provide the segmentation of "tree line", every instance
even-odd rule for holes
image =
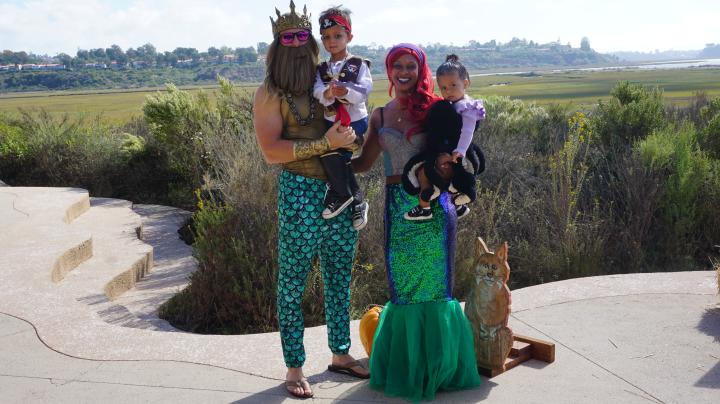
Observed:
[[[160,52],[150,43],[134,48],[129,48],[125,50],[114,44],[107,48],[79,49],[74,57],[65,53],[60,53],[52,57],[45,55],[38,55],[24,51],[15,52],[10,50],[4,50],[0,55],[0,65],[23,64],[58,63],[64,65],[68,68],[77,68],[84,67],[88,64],[102,64],[108,66],[124,67],[129,64],[136,68],[140,62],[143,67],[176,67],[183,64],[198,64],[204,62],[228,62],[242,65],[255,63],[258,59],[258,53],[254,47],[246,47],[230,48],[225,46],[221,47],[211,47],[203,52],[191,47],[178,47],[171,51]]]
[[[464,45],[452,45],[433,43],[424,45],[430,63],[435,66],[443,62],[447,54],[452,53],[458,54],[465,65],[472,70],[479,70],[491,68],[554,65],[581,65],[615,63],[624,59],[631,60],[642,58],[646,59],[656,54],[636,52],[616,52],[612,54],[603,54],[592,50],[588,37],[583,37],[579,48],[574,48],[568,43],[563,45],[559,40],[547,43],[539,43],[532,40],[514,38],[504,43],[492,40],[483,43],[473,40]],[[40,55],[25,51],[4,50],[0,55],[0,65],[58,63],[70,68],[79,68],[91,64],[99,64],[124,66],[136,64],[132,67],[173,67],[225,62],[243,65],[248,64],[259,64],[267,52],[270,44],[266,42],[259,42],[254,46],[233,48],[225,46],[218,47],[212,46],[205,51],[190,47],[178,47],[171,51],[158,51],[151,42],[135,48],[124,49],[114,44],[107,48],[79,49],[74,56],[62,52],[54,56]],[[370,60],[373,65],[373,72],[382,73],[383,61],[389,47],[372,45],[350,45],[350,51],[354,54]],[[703,50],[672,51],[672,56],[667,52],[657,52],[656,56],[668,53],[668,58],[720,57],[720,44],[708,43]]]

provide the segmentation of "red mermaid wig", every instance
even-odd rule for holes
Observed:
[[[420,126],[424,121],[428,110],[433,103],[442,98],[434,94],[434,83],[425,52],[419,47],[415,45],[407,43],[402,43],[392,47],[387,54],[385,61],[386,70],[389,81],[389,96],[393,96],[394,85],[390,77],[393,63],[400,57],[404,55],[410,55],[416,59],[418,64],[418,78],[415,90],[406,98],[400,98],[397,100],[404,104],[411,117],[418,125],[408,131],[407,138],[420,131]]]

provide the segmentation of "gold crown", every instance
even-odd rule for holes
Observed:
[[[278,18],[274,21],[271,16],[270,18],[272,26],[273,36],[277,37],[280,32],[290,29],[305,29],[312,32],[312,26],[310,18],[311,16],[307,14],[307,9],[304,5],[302,16],[296,14],[294,1],[290,0],[290,13],[282,14],[280,12],[276,7],[275,10]]]

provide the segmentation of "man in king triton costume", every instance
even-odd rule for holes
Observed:
[[[319,58],[319,48],[312,34],[311,20],[305,8],[302,15],[297,14],[292,0],[289,13],[281,14],[276,8],[277,20],[271,19],[274,39],[267,54],[267,71],[265,80],[255,93],[253,117],[257,141],[267,163],[282,165],[282,170],[278,180],[278,241],[279,273],[277,293],[277,310],[284,357],[287,368],[286,388],[293,396],[305,398],[314,396],[311,388],[301,369],[306,359],[303,343],[304,323],[301,304],[306,279],[315,257],[319,257],[323,279],[328,342],[332,355],[329,370],[342,372],[362,378],[369,378],[369,371],[348,354],[350,346],[349,314],[350,294],[349,289],[357,235],[353,228],[350,209],[329,220],[322,219],[323,201],[326,189],[326,179],[318,156],[337,148],[355,149],[353,130],[337,123],[326,131],[322,109],[312,94],[316,68]]]

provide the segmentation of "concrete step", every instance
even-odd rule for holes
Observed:
[[[91,198],[91,209],[72,223],[71,227],[83,230],[93,235],[93,257],[79,266],[63,280],[60,293],[75,297],[80,301],[90,301],[94,303],[105,300],[113,300],[132,288],[136,282],[152,270],[153,258],[153,248],[139,239],[142,235],[142,220],[132,209],[132,202],[106,198]]]
[[[192,248],[179,239],[177,231],[192,213],[176,208],[157,205],[134,205],[133,210],[142,218],[143,226],[144,242],[153,247],[153,270],[136,283],[134,287],[107,304],[101,304],[96,307],[97,314],[108,323],[125,327],[174,332],[178,331],[164,320],[157,318],[158,307],[188,285],[190,274],[197,269],[197,262],[192,255]]]
[[[20,270],[27,284],[58,282],[69,272],[92,256],[92,234],[84,229],[69,226],[73,221],[90,208],[88,191],[73,188],[3,187],[0,190],[0,226],[3,230],[0,234],[0,277],[0,283]],[[26,267],[33,267],[33,271],[27,272]]]

